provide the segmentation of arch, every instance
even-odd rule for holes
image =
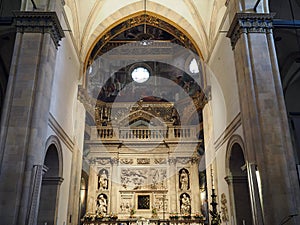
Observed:
[[[44,167],[46,172],[43,174],[42,181],[39,209],[38,218],[38,224],[56,224],[58,211],[59,193],[60,186],[63,181],[62,174],[62,151],[61,146],[59,140],[56,136],[50,136],[46,143],[46,147],[44,161]]]
[[[246,155],[244,151],[245,147],[244,146],[244,142],[241,136],[236,134],[232,135],[227,144],[226,159],[225,166],[226,170],[226,174],[227,176],[231,175],[230,172],[229,167],[229,163],[232,150],[233,145],[236,144],[240,145],[244,156],[246,161],[247,161],[247,158],[245,156]]]
[[[229,187],[229,191],[231,211],[231,215],[233,215],[235,221],[234,224],[240,224],[244,223],[249,224],[253,224],[252,215],[250,195],[248,180],[247,166],[244,151],[244,144],[242,138],[238,135],[233,135],[229,141],[227,145],[226,164],[227,175],[228,175],[225,179],[227,182]]]
[[[50,135],[46,142],[45,152],[45,156],[46,158],[46,154],[50,146],[53,145],[55,146],[57,152],[59,167],[59,171],[58,176],[61,177],[63,176],[63,160],[62,147],[60,141],[58,137],[54,135]],[[45,162],[45,157],[44,160]]]
[[[158,3],[150,1],[148,5],[148,10],[147,14],[155,17],[177,28],[181,32],[193,43],[197,50],[198,54],[202,58],[206,58],[208,50],[207,48],[208,44],[207,36],[203,26],[199,27],[198,33],[193,26],[181,15]],[[100,39],[104,37],[111,29],[121,23],[126,21],[135,16],[143,15],[144,13],[142,4],[140,2],[136,2],[126,6],[115,12],[108,18],[104,19],[101,23],[99,23],[93,32],[90,32],[89,38],[84,40],[81,44],[82,48],[81,54],[81,58],[84,63],[82,74],[84,73],[87,66],[89,62],[88,60],[91,52]],[[136,13],[140,8],[140,12]],[[87,25],[88,28],[89,26],[91,30],[91,26]],[[84,31],[88,33],[88,30]]]

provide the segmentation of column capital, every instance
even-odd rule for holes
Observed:
[[[227,33],[227,38],[228,36],[231,40],[232,49],[234,49],[237,41],[242,33],[266,33],[270,32],[273,27],[272,21],[275,14],[276,13],[236,13],[234,18],[233,19],[229,29]]]
[[[227,176],[224,178],[227,183],[227,184],[240,183],[247,183],[248,181],[248,180],[247,176],[235,176],[229,175],[231,176]]]
[[[14,11],[14,23],[18,32],[23,33],[49,33],[57,49],[58,45],[59,47],[59,42],[65,35],[58,18],[56,12],[52,12],[32,11]]]

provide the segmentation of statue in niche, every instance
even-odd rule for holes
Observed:
[[[104,216],[107,212],[107,196],[103,194],[100,194],[97,199],[97,214],[104,214]]]
[[[188,190],[189,188],[189,175],[187,171],[185,170],[187,169],[182,169],[180,172],[179,179],[180,185],[180,189],[183,190]]]
[[[106,170],[102,170],[101,172],[100,170],[100,173],[98,185],[98,189],[103,190],[109,189],[108,188],[108,177],[107,172]]]
[[[186,215],[190,215],[191,209],[191,205],[190,198],[187,194],[183,193],[185,194],[182,194],[181,198],[180,202],[181,200],[180,208],[181,214]]]

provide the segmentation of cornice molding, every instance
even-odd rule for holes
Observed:
[[[233,19],[227,35],[231,40],[232,49],[234,49],[236,44],[242,33],[268,33],[272,31],[273,25],[272,21],[275,14],[273,13],[236,13],[235,17]]]
[[[61,185],[61,184],[64,180],[64,178],[60,177],[43,177],[42,182],[44,185]]]
[[[62,28],[58,18],[56,12],[51,12],[31,11],[14,11],[14,23],[18,33],[49,33],[56,47],[56,49],[59,45],[60,40],[64,37],[65,37],[64,32]]]
[[[49,114],[49,119],[48,124],[49,126],[59,138],[67,147],[72,153],[75,145],[71,138],[60,125],[56,120],[54,116],[50,113]]]
[[[214,144],[216,151],[228,140],[241,125],[242,124],[241,119],[241,113],[239,112],[233,120],[227,126],[220,136],[215,140]]]

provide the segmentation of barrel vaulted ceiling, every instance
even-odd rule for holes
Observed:
[[[177,26],[186,32],[198,46],[204,59],[209,55],[215,41],[215,38],[224,21],[223,19],[226,14],[226,0],[180,0],[176,1],[172,0],[146,0],[146,12],[156,15],[160,18]],[[89,51],[99,36],[105,32],[107,28],[112,27],[127,18],[137,13],[143,13],[145,8],[144,0],[65,0],[65,15],[68,19],[70,28],[72,32],[74,43],[78,50],[82,61],[84,61]]]

